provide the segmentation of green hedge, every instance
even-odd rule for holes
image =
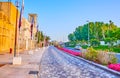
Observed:
[[[97,47],[92,47],[96,50],[100,50],[113,52],[120,53],[120,47],[115,47],[103,46],[101,45]]]

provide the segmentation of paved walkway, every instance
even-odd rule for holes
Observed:
[[[33,54],[29,54],[28,51],[20,53],[19,57],[20,55],[22,58],[22,64],[20,65],[12,65],[13,55],[12,54],[8,54],[0,55],[0,64],[7,64],[1,67],[0,68],[0,78],[36,78],[33,76],[37,76],[32,74],[27,74],[31,71],[39,71],[39,64],[42,57],[43,52],[44,54],[45,47],[44,49],[43,48],[39,49],[35,50],[34,49]]]

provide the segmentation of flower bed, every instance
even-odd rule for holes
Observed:
[[[77,56],[81,56],[81,54],[82,53],[78,52],[71,50],[64,48],[57,47],[58,49],[71,54]]]
[[[108,67],[109,68],[120,72],[120,64],[109,64]]]

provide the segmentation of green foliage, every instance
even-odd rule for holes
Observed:
[[[49,36],[44,37],[44,35],[42,31],[38,31],[38,33],[37,31],[35,36],[37,39],[37,43],[40,43],[40,41],[44,41],[44,39],[45,37],[47,42],[48,40],[49,42],[50,38]]]
[[[115,35],[117,39],[119,39],[120,41],[120,28],[117,28],[115,32],[116,35]]]
[[[88,45],[82,45],[83,50],[84,49],[87,49],[88,47]]]
[[[76,43],[75,41],[70,41],[72,42],[66,42],[65,45],[67,47],[75,47]]]
[[[105,40],[106,44],[108,42],[112,46],[115,41],[119,39],[120,39],[120,28],[118,28],[110,19],[109,23],[99,22],[90,22],[81,26],[78,26],[73,33],[68,35],[68,39],[71,41],[82,41],[83,40],[87,42],[88,40],[88,35],[89,33],[89,38],[90,40],[95,39],[100,40],[98,41],[103,40]],[[95,43],[95,45],[97,41],[98,42],[97,40]],[[93,44],[94,46],[94,43]]]
[[[104,39],[105,43],[106,44],[111,42],[111,38],[106,38]]]
[[[44,40],[44,36],[42,31],[39,31],[38,34],[38,40],[43,41]]]
[[[74,41],[75,39],[75,38],[74,34],[70,34],[69,33],[68,38],[70,41]]]
[[[110,46],[114,46],[112,45],[117,42],[117,38],[113,37],[111,38],[105,38],[104,40],[106,45],[108,42]]]
[[[120,53],[120,47],[113,47],[112,49],[114,50],[112,52]]]
[[[46,41],[49,41],[50,39],[50,37],[48,36],[46,36]]]
[[[92,46],[96,46],[100,45],[100,41],[96,39],[91,39],[91,41],[90,41]]]
[[[99,46],[92,47],[96,50],[100,50],[108,52],[113,52],[120,53],[120,47],[119,46],[117,47],[118,46],[115,47],[111,46],[111,47],[103,45],[99,45]]]
[[[93,47],[94,49],[99,50],[104,50],[104,51],[109,49],[109,47],[104,45],[101,45]]]
[[[85,37],[81,34],[83,34],[82,31],[83,27],[81,26],[80,26],[76,28],[74,33],[73,33],[75,37],[76,41],[79,41],[83,39],[81,38]],[[86,35],[86,34],[85,33],[85,35]]]
[[[37,39],[37,43],[41,42],[40,41],[40,31],[36,32],[35,36]]]

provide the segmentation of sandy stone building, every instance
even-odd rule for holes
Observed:
[[[14,50],[14,46],[15,36],[16,20],[16,16],[18,15],[19,17],[19,10],[17,14],[17,10],[18,10],[15,5],[10,2],[0,2],[0,54],[3,53],[9,52],[11,47],[13,51]]]
[[[22,24],[19,35],[19,48],[23,50],[29,50],[31,46],[30,45],[31,36],[30,38],[31,35],[30,30],[30,25],[31,25],[29,21],[27,19],[23,18],[22,19]]]
[[[21,50],[27,50],[35,48],[36,44],[36,40],[37,41],[35,36],[37,31],[37,14],[29,14],[28,20],[23,17],[22,20],[20,32],[19,32],[18,28],[20,13],[19,11],[13,3],[9,2],[0,2],[0,54],[7,53],[5,52],[10,52],[10,50],[11,48],[13,53],[14,52],[15,40],[15,29],[17,26],[17,52]],[[33,38],[31,41],[31,29],[30,29],[32,18],[34,18],[33,31]]]

